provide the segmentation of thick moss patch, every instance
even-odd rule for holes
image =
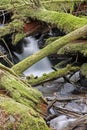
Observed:
[[[87,56],[87,41],[83,41],[81,42],[77,41],[76,43],[74,42],[70,44],[70,43],[66,45],[60,49],[58,50],[58,54],[69,54],[73,55],[74,53],[74,55],[78,53],[80,53],[84,55],[85,56]]]
[[[81,74],[87,78],[87,63],[84,63],[81,67],[80,72],[81,70]]]
[[[24,105],[16,102],[12,99],[5,96],[0,95],[0,111],[2,114],[2,118],[0,118],[0,123],[1,122],[3,123],[1,124],[0,124],[0,128],[2,129],[6,129],[10,130],[16,128],[14,129],[21,130],[26,130],[24,129],[29,130],[49,130],[49,129],[46,124],[44,120],[42,119],[40,115],[31,108]],[[3,122],[1,120],[6,120],[7,118],[7,121]]]
[[[33,87],[28,87],[26,83],[21,81],[19,78],[13,75],[5,70],[4,71],[0,70],[0,76],[1,74],[0,81],[0,89],[2,89],[6,91],[7,95],[11,97],[16,101],[30,107],[36,108],[36,107],[40,102],[42,98],[42,94],[37,90],[32,88]]]

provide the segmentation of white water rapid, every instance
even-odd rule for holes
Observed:
[[[48,57],[44,58],[30,67],[28,67],[30,68],[25,71],[24,72],[25,75],[28,76],[31,74],[35,75],[33,76],[38,76],[38,77],[45,73],[48,73],[53,71],[51,68],[51,64],[48,58],[46,58]],[[38,51],[39,51],[39,46],[38,48],[37,40],[35,38],[31,37],[27,37],[26,39],[27,43],[28,44],[24,45],[23,49],[24,47],[24,49],[22,54],[16,54],[18,57],[20,61],[29,56]]]

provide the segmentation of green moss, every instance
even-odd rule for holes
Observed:
[[[82,75],[86,77],[87,79],[87,63],[85,63],[81,66],[80,70]]]
[[[59,38],[61,37],[51,37],[47,39],[45,45],[47,45],[53,42]]]
[[[17,33],[14,38],[13,42],[14,46],[16,44],[25,37],[25,34],[23,33]]]
[[[50,1],[51,0],[45,1],[43,0],[42,2],[45,8],[48,10],[62,12],[68,12],[70,10],[71,13],[73,10],[74,3],[76,3],[76,1],[72,1],[66,0],[68,1],[62,0],[63,1],[58,0],[54,0]],[[79,1],[78,2],[79,4]]]
[[[24,84],[19,78],[14,76],[8,72],[5,71],[5,74],[3,70],[2,74],[3,76],[1,77],[0,84],[0,88],[5,89],[10,96],[11,97],[16,101],[26,105],[26,106],[30,106],[34,108],[36,108],[35,104],[36,105],[39,104],[42,97],[42,94],[37,90],[27,86],[25,82]]]
[[[8,121],[4,122],[3,126],[0,126],[3,130],[5,128],[9,130],[12,128],[13,129],[15,125],[16,130],[17,129],[18,130],[42,130],[46,129],[44,130],[49,130],[49,128],[47,127],[45,122],[40,115],[36,112],[30,107],[28,107],[19,103],[15,102],[13,99],[0,95],[0,110],[2,109],[4,112],[4,116],[6,113],[6,117],[8,117]],[[11,121],[13,120],[9,118],[11,117],[12,118],[15,120]],[[2,118],[1,120],[3,120],[3,115]]]
[[[81,42],[83,43],[77,41],[76,43],[71,43],[70,45],[70,43],[66,45],[60,49],[58,50],[58,54],[69,54],[74,55],[80,53],[84,55],[85,56],[87,56],[87,42],[85,41]]]
[[[0,37],[1,37],[8,34],[13,34],[13,39],[12,43],[15,44],[19,41],[25,37],[25,35],[23,31],[24,24],[23,21],[21,21],[17,19],[14,20],[2,28],[0,28]],[[14,33],[16,33],[15,37],[14,34]]]
[[[72,67],[69,65],[66,66],[66,67],[62,69],[58,69],[57,71],[54,71],[47,74],[44,74],[40,77],[36,79],[32,79],[28,80],[28,83],[32,85],[36,85],[41,83],[44,82],[48,81],[52,79],[58,78],[73,72],[79,69],[78,67]]]
[[[36,10],[36,13],[30,12],[30,15],[32,18],[35,17],[39,20],[46,21],[47,23],[56,24],[58,27],[59,28],[63,31],[67,33],[68,33],[74,30],[83,26],[87,24],[87,19],[83,18],[81,18],[74,16],[70,14],[65,13],[61,13],[54,11],[49,11],[45,9],[38,9],[40,10]],[[29,14],[27,11],[26,15],[29,16]]]
[[[2,8],[7,9],[11,9],[15,7],[15,8],[20,5],[25,3],[22,1],[24,0],[16,0],[12,1],[8,0],[1,0],[0,3],[1,10]]]
[[[7,8],[11,7],[10,1],[8,0],[1,0],[0,3],[0,8],[2,9],[3,8]]]

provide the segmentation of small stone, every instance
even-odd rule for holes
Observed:
[[[15,118],[11,115],[9,117],[11,123],[14,123],[15,122]]]

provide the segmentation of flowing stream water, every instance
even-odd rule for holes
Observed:
[[[24,72],[25,75],[28,76],[31,74],[35,75],[33,76],[38,76],[38,77],[45,73],[48,73],[53,71],[51,67],[52,67],[52,66],[48,58],[46,57],[44,58],[30,67],[26,70]],[[39,41],[32,37],[28,37],[25,39],[27,42],[28,43],[24,44],[23,49],[23,53],[19,54],[16,53],[16,54],[20,61],[29,56],[33,54],[38,51],[39,51],[38,42]]]

